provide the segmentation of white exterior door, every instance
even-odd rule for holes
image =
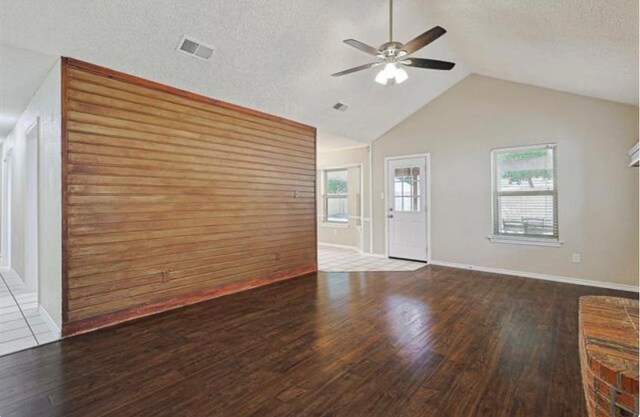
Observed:
[[[388,255],[391,257],[423,261],[427,262],[427,218],[426,213],[427,207],[426,184],[427,160],[425,156],[399,159],[391,159],[387,161],[387,185],[386,212],[388,223]]]

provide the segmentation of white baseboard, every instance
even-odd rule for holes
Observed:
[[[5,265],[1,265],[3,266],[0,266],[0,273],[17,277],[21,279],[18,275],[15,270]]]
[[[44,320],[47,325],[54,335],[59,339],[61,338],[61,332],[49,314],[42,306],[43,305],[38,305],[38,311],[40,315]]]
[[[389,259],[389,257],[383,254],[373,253],[363,253],[366,255],[372,257],[384,259]]]
[[[338,248],[345,249],[354,250],[364,255],[371,257],[381,258],[384,259],[389,259],[386,255],[374,253],[365,252],[362,250],[354,246],[341,245],[337,244],[323,243],[318,243],[318,246],[322,246]]]
[[[429,264],[461,269],[474,270],[485,272],[523,277],[551,281],[580,285],[604,288],[633,292],[639,292],[639,287],[630,285],[612,283],[574,278],[528,272],[507,270],[503,269],[472,265],[432,260]]]
[[[42,306],[43,305],[38,304],[38,312],[51,331],[56,337],[57,339],[61,339],[61,332],[55,322],[50,315]],[[21,280],[17,273],[12,269],[5,267],[0,267],[0,273],[5,275],[5,278],[10,277],[14,279],[19,279]],[[20,282],[23,287],[24,283]]]
[[[322,246],[329,247],[345,249],[354,250],[360,252],[362,252],[358,247],[354,246],[342,245],[338,244],[324,243],[318,243],[318,246]]]

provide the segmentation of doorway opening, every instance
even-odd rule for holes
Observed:
[[[40,136],[40,120],[37,116],[34,122],[25,129],[24,125],[18,124],[11,133],[9,142],[2,143],[4,154],[2,168],[2,206],[1,238],[2,266],[0,270],[0,298],[2,313],[0,320],[0,356],[56,340],[60,337],[57,327],[49,315],[40,305],[41,291],[39,268],[39,160]]]
[[[318,269],[325,272],[350,272],[379,271],[383,272],[412,271],[423,267],[425,263],[406,260],[391,259],[382,254],[372,253],[370,241],[365,238],[365,234],[369,233],[371,220],[362,215],[370,201],[370,192],[365,189],[369,185],[370,171],[364,168],[369,156],[368,149],[351,151],[354,160],[353,164],[339,165],[332,162],[345,160],[345,154],[325,154],[320,159],[317,181],[318,185]]]

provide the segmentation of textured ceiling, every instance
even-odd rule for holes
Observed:
[[[450,30],[448,40],[457,53],[461,55],[472,72],[493,77],[637,105],[638,101],[638,0],[428,0],[421,3],[426,16]]]
[[[366,146],[367,145],[359,141],[353,140],[342,136],[336,135],[321,129],[317,130],[317,151],[320,153],[341,149],[348,149]]]
[[[387,41],[387,0],[296,0],[134,0],[86,1],[1,0],[0,42],[46,53],[73,57],[230,102],[297,120],[346,137],[367,142],[378,137],[468,74],[460,59],[448,48],[446,35],[416,55],[459,62],[451,73],[408,68],[410,80],[398,86],[386,88],[373,82],[375,69],[339,78],[330,77],[331,73],[371,61],[369,56],[342,43],[343,39],[352,37],[376,46]],[[436,24],[425,17],[417,0],[396,1],[396,38],[405,42]],[[176,52],[175,48],[184,33],[216,48],[212,62],[207,62]],[[349,104],[349,110],[343,113],[330,109],[338,101]]]
[[[36,53],[27,50],[9,47],[0,43],[0,138],[4,138],[8,135],[31,99],[43,81],[56,60],[55,56]]]
[[[335,79],[329,74],[370,61],[368,56],[340,42],[351,37],[376,46],[387,40],[387,0],[178,0],[114,0],[106,1],[42,0],[0,0],[0,42],[52,55],[69,56],[316,126],[323,132],[369,143],[472,72],[636,105],[638,89],[638,0],[554,0],[396,0],[396,39],[405,42],[436,24],[444,26],[449,33],[415,55],[458,62],[451,73],[408,68],[410,79],[402,85],[387,88],[374,84],[375,69]],[[205,62],[174,51],[184,33],[216,47],[212,62]],[[330,109],[338,100],[351,106],[344,114]]]

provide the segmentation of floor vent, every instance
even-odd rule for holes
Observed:
[[[335,110],[343,112],[347,110],[349,106],[346,104],[339,102],[332,107],[335,109]]]
[[[190,37],[184,36],[181,40],[177,49],[179,51],[189,55],[194,56],[200,59],[209,61],[213,55],[213,48],[200,42]]]

